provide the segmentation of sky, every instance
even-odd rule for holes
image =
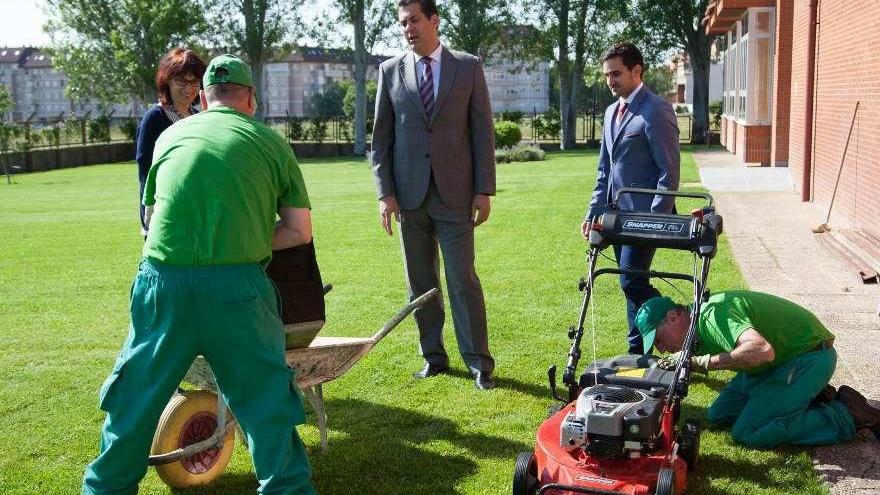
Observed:
[[[44,46],[48,44],[49,38],[43,31],[42,27],[48,18],[43,10],[45,6],[45,0],[0,0],[0,46]],[[308,0],[304,7],[304,17],[315,18],[330,4],[329,0]],[[376,48],[387,51],[391,47],[384,45]],[[306,43],[315,44],[314,40],[302,40]],[[393,49],[400,49],[394,43]]]
[[[46,20],[46,16],[42,10],[44,2],[36,0],[0,0],[0,23],[0,46],[42,46],[48,43],[48,37],[41,29]]]

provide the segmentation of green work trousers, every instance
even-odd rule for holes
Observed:
[[[196,356],[203,355],[210,365],[220,390],[246,435],[259,486],[258,492],[267,495],[313,494],[310,465],[294,425],[304,422],[302,398],[284,358],[284,337],[275,289],[259,265],[236,265],[200,268],[173,267],[144,260],[132,286],[130,330],[113,370],[100,390],[100,407],[107,413],[103,428],[99,455],[85,470],[82,495],[136,495],[139,482],[145,474],[151,444],[160,415]]]
[[[825,445],[849,440],[855,436],[856,430],[851,416],[843,404],[836,400],[814,405],[812,401],[832,377],[836,365],[837,355],[833,348],[805,353],[787,362],[755,375],[740,372],[720,393],[718,397],[708,410],[708,421],[718,424],[732,424],[732,434],[735,440],[750,447],[763,448],[772,448],[782,444]]]

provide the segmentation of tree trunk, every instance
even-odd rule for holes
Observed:
[[[251,65],[256,97],[257,107],[254,117],[258,122],[263,122],[265,113],[264,108],[263,101],[265,101],[264,94],[265,86],[263,82],[263,61],[254,61]]]
[[[703,144],[707,142],[709,126],[709,85],[710,55],[707,47],[696,47],[696,49],[688,49],[693,78],[693,117],[691,144]]]
[[[354,123],[355,128],[354,155],[359,156],[364,156],[366,152],[366,66],[369,55],[365,48],[365,9],[364,0],[355,0],[355,9],[353,18],[355,47],[354,54],[354,63],[355,96]]]
[[[571,149],[566,147],[566,131],[572,118],[573,110],[570,100],[571,70],[571,63],[569,59],[569,0],[561,0],[559,10],[557,14],[559,21],[559,30],[557,42],[558,52],[559,101],[560,120],[562,132],[560,147],[563,149]]]

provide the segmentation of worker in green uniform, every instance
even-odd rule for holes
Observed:
[[[313,494],[311,470],[295,425],[304,422],[302,398],[284,358],[284,334],[275,290],[263,270],[273,251],[311,242],[310,204],[302,176],[290,146],[273,130],[254,120],[255,90],[250,68],[239,58],[225,55],[212,59],[203,78],[202,106],[207,110],[171,125],[158,139],[142,202],[148,209],[149,233],[144,247],[142,261],[131,290],[131,327],[113,370],[100,391],[100,406],[106,413],[99,456],[86,468],[82,489],[84,495],[136,495],[140,479],[145,475],[150,447],[160,414],[197,354],[206,357],[224,397],[246,435],[259,485],[258,492],[267,495]]]
[[[834,337],[812,313],[792,302],[769,294],[743,290],[716,293],[701,307],[697,328],[697,345],[691,361],[691,369],[698,372],[725,369],[738,371],[707,411],[710,423],[732,424],[732,436],[739,442],[752,447],[770,448],[783,444],[820,445],[851,440],[861,428],[877,429],[880,425],[880,410],[873,408],[861,394],[845,385],[835,392],[828,383],[835,370],[837,355],[833,345]],[[670,369],[678,363],[686,334],[691,322],[691,313],[688,307],[676,304],[669,297],[654,297],[643,304],[637,314],[636,323],[644,338],[646,349],[653,343],[661,352],[680,351],[661,360],[660,366]]]

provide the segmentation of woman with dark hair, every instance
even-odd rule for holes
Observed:
[[[194,105],[198,102],[198,94],[201,80],[206,68],[205,62],[191,49],[175,48],[170,51],[160,60],[156,77],[158,104],[146,111],[138,127],[135,139],[136,145],[136,157],[140,187],[139,200],[140,204],[148,172],[152,163],[154,146],[160,134],[175,122],[198,112]],[[140,205],[140,218],[145,234],[146,226],[144,219],[144,206]]]

